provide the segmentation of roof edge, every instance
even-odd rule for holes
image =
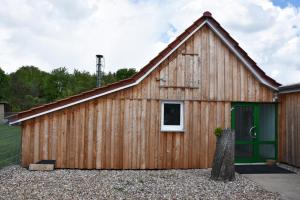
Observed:
[[[284,85],[279,87],[279,92],[280,94],[289,93],[300,92],[300,83],[296,83],[294,84]]]

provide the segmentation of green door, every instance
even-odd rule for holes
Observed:
[[[263,162],[267,159],[276,159],[277,155],[276,124],[276,104],[242,103],[232,103],[232,127],[235,131],[236,135],[235,140],[235,161],[238,163],[248,163]]]

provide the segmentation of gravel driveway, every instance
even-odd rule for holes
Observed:
[[[236,181],[227,183],[211,181],[209,178],[210,174],[210,170],[205,169],[187,170],[57,170],[50,172],[32,172],[18,166],[12,166],[7,168],[0,170],[0,199],[196,199],[279,199],[279,195],[276,193],[269,192],[250,180],[242,176],[237,174]]]

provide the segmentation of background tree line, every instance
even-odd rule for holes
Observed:
[[[65,67],[55,69],[49,73],[41,70],[33,66],[23,66],[13,73],[7,74],[0,68],[0,101],[8,102],[11,105],[14,112],[25,110],[35,106],[61,99],[96,87],[96,75],[85,71],[74,70],[73,73],[69,73]],[[102,76],[101,84],[105,85],[124,79],[129,78],[137,72],[134,68],[123,68],[115,72],[103,73]]]

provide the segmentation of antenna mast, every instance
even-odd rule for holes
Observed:
[[[103,64],[102,60],[104,59],[103,55],[96,55],[96,66],[97,80],[96,87],[100,87],[101,86],[101,82],[102,70]]]

